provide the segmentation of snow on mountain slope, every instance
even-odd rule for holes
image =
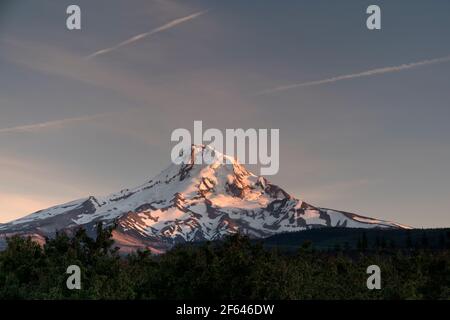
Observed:
[[[0,226],[0,234],[12,234],[16,233],[49,236],[58,230],[72,230],[80,226],[93,233],[97,222],[112,223],[117,221],[118,227],[114,235],[119,246],[131,250],[141,247],[148,247],[157,252],[161,252],[180,242],[202,240],[213,240],[238,232],[257,238],[270,236],[277,233],[303,230],[311,228],[328,227],[371,228],[408,228],[396,223],[374,219],[336,210],[315,207],[293,197],[283,190],[262,177],[257,177],[230,157],[213,150],[208,146],[193,146],[191,152],[180,156],[184,164],[178,165],[173,164],[149,181],[136,188],[123,190],[105,197],[89,197],[40,211],[25,217]],[[195,164],[199,158],[204,158],[212,155],[215,159],[209,164]]]

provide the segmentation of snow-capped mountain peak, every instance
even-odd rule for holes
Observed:
[[[399,224],[365,217],[340,211],[315,207],[292,196],[263,177],[258,177],[250,172],[236,160],[205,145],[193,146],[190,152],[180,153],[177,164],[172,164],[155,177],[140,186],[102,197],[92,196],[37,212],[25,217],[0,226],[0,234],[21,233],[48,236],[59,230],[71,230],[82,226],[92,233],[98,222],[111,223],[115,222],[119,225],[115,233],[116,242],[123,248],[128,249],[147,247],[157,252],[166,250],[176,243],[189,241],[218,239],[226,235],[238,232],[254,237],[266,237],[277,233],[304,230],[312,228],[329,227],[388,228],[407,228]]]

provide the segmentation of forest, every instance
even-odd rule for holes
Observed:
[[[265,300],[355,300],[450,299],[450,231],[439,232],[439,242],[432,247],[424,237],[417,243],[406,237],[408,243],[399,246],[382,239],[374,241],[363,233],[354,245],[336,246],[329,249],[317,249],[312,241],[306,240],[294,250],[284,251],[272,246],[268,247],[262,242],[253,241],[242,235],[234,235],[218,242],[208,242],[192,245],[178,245],[163,255],[153,255],[148,251],[139,251],[125,256],[120,253],[112,238],[113,228],[104,228],[99,224],[96,239],[90,238],[83,229],[79,229],[73,237],[60,232],[41,246],[30,239],[16,236],[9,238],[7,248],[0,253],[0,299],[53,300],[108,300],[151,299],[176,300],[187,299],[220,300],[224,299]],[[366,283],[368,276],[366,270],[371,264],[381,267],[381,290],[368,290]],[[78,265],[81,271],[81,290],[68,290],[66,283],[68,276],[66,270],[69,265]]]

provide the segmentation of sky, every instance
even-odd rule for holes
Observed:
[[[269,179],[297,197],[313,205],[347,211],[418,227],[450,227],[450,40],[450,2],[437,0],[366,1],[362,0],[330,1],[151,0],[0,0],[0,224],[47,207],[91,195],[103,195],[143,183],[170,164],[171,134],[175,128],[193,129],[194,120],[202,120],[204,128],[276,128],[280,130],[280,171]],[[81,7],[82,30],[69,31],[66,27],[66,7],[75,3]],[[371,3],[381,6],[382,30],[371,31],[366,28],[366,9]]]

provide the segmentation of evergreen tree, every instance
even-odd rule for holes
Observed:
[[[368,241],[367,236],[365,232],[363,232],[362,236],[361,245],[362,251],[366,251],[368,248]]]
[[[378,234],[377,233],[375,241],[375,245],[376,249],[377,249],[381,248],[381,244],[380,235]]]
[[[444,233],[440,233],[439,236],[439,249],[445,249],[446,245],[445,235]]]
[[[389,244],[389,248],[392,250],[396,249],[396,243],[394,239],[390,239]]]
[[[314,250],[310,241],[305,241],[296,254],[271,250],[238,234],[219,242],[190,245],[180,245],[159,256],[153,256],[148,250],[135,252],[127,256],[120,256],[113,242],[113,229],[98,224],[95,238],[90,238],[82,228],[71,235],[59,232],[42,247],[30,238],[13,237],[7,240],[7,249],[0,252],[0,299],[226,299],[408,299],[450,299],[450,249],[411,251],[368,251],[367,235],[361,232],[358,242],[359,255],[351,251],[337,251]],[[377,264],[383,271],[383,290],[368,291],[365,285],[367,265]],[[82,290],[67,290],[67,265],[77,264],[82,270]],[[390,239],[390,248],[395,247],[394,240]]]
[[[427,232],[422,231],[421,240],[421,247],[425,249],[429,247],[429,242],[428,237],[426,233]]]
[[[348,252],[349,251],[351,250],[351,247],[348,241],[347,240],[344,244],[344,251]]]
[[[411,234],[411,230],[408,229],[406,232],[406,244],[405,244],[407,249],[411,249],[413,248],[413,244]]]
[[[382,249],[386,249],[387,247],[387,242],[385,237],[383,236],[381,239],[381,247]]]

